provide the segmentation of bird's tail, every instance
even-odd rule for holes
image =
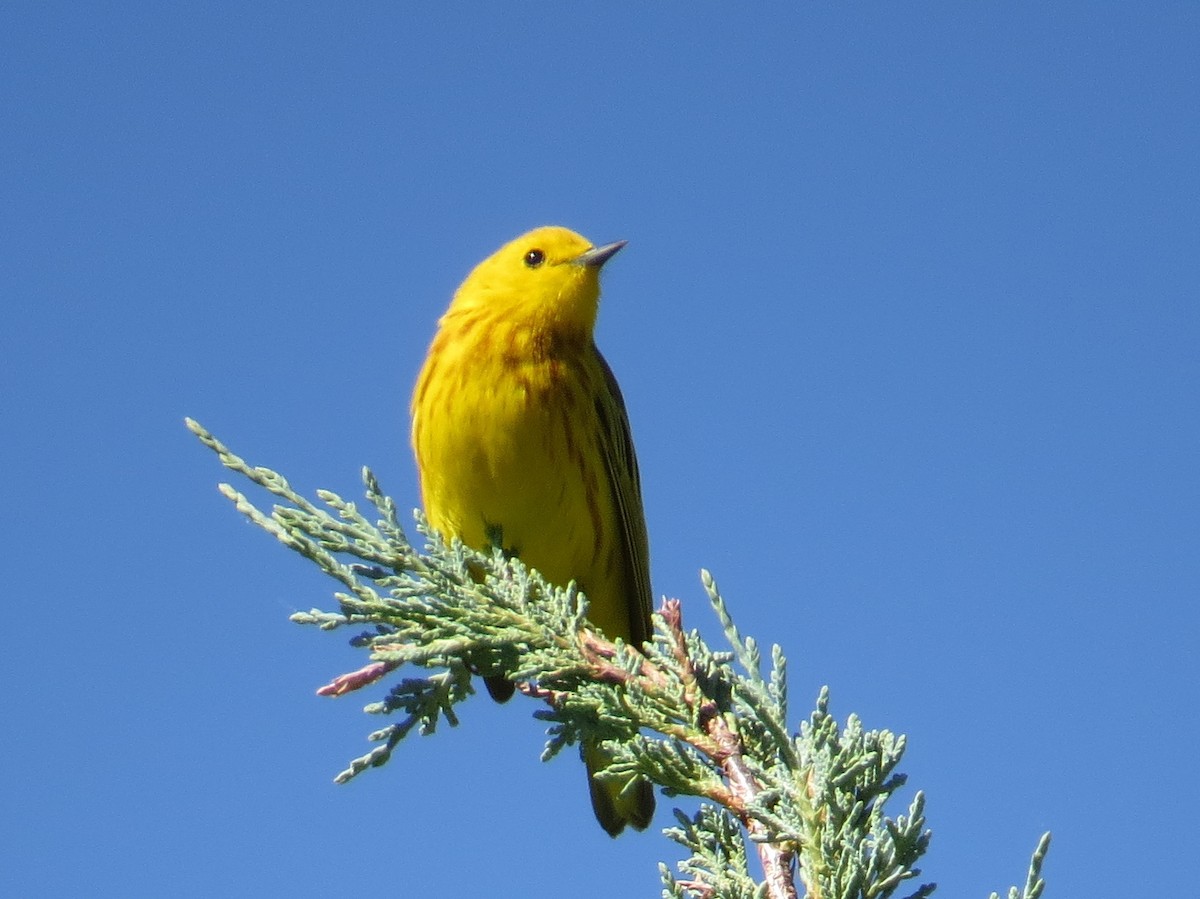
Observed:
[[[612,781],[602,782],[593,776],[611,763],[611,755],[595,743],[584,743],[582,753],[587,772],[591,800],[596,818],[607,833],[613,837],[618,836],[627,824],[640,831],[649,825],[655,809],[655,799],[652,784],[639,776],[633,782]]]
[[[498,703],[505,703],[512,697],[515,691],[515,683],[512,681],[502,676],[486,676],[484,679],[485,686],[489,694],[494,701]]]

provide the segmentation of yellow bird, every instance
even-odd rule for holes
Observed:
[[[651,636],[651,599],[647,540],[638,470],[625,407],[617,382],[592,339],[600,297],[599,270],[626,242],[597,246],[564,227],[542,227],[515,239],[476,267],[457,290],[431,345],[412,398],[412,439],[428,521],[447,539],[456,538],[479,550],[498,545],[560,587],[574,580],[590,601],[589,619],[611,638],[619,637],[638,649]],[[595,816],[610,835],[617,836],[627,824],[644,830],[654,813],[654,793],[648,781],[602,784],[591,777],[610,760],[597,745],[582,747]],[[502,679],[488,679],[488,691],[500,702],[512,695],[512,684]]]

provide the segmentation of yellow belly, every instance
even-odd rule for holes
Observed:
[[[561,363],[524,364],[518,369],[497,366],[481,378],[476,359],[469,383],[447,367],[434,372],[437,381],[424,386],[445,396],[442,402],[424,404],[414,423],[414,441],[426,511],[432,525],[448,538],[457,537],[478,550],[498,545],[560,587],[574,580],[590,599],[589,618],[611,637],[631,638],[630,614],[636,600],[623,572],[618,515],[603,458],[589,390],[595,385],[586,369]]]

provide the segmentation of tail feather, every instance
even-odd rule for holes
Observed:
[[[488,676],[483,678],[486,689],[493,700],[498,703],[505,703],[512,697],[515,691],[515,683],[512,681],[502,676]]]
[[[590,795],[595,815],[603,829],[612,837],[618,836],[628,824],[638,831],[643,830],[649,825],[655,810],[655,798],[652,784],[639,777],[631,784],[627,782],[602,782],[593,776],[611,763],[611,756],[597,745],[589,743],[584,745],[582,752],[587,772]]]

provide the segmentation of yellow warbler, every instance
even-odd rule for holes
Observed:
[[[615,378],[592,340],[599,302],[599,271],[625,242],[597,246],[564,227],[542,227],[515,239],[476,267],[457,290],[429,350],[412,398],[412,437],[427,517],[440,534],[479,549],[500,546],[559,586],[574,580],[590,600],[589,618],[609,637],[619,637],[638,648],[652,633],[647,539],[637,466],[624,404]],[[645,829],[654,811],[654,792],[647,781],[601,784],[591,776],[610,760],[597,745],[583,746],[594,813],[606,832],[616,837],[626,824]],[[488,691],[501,702],[512,694],[510,682],[489,678]]]

